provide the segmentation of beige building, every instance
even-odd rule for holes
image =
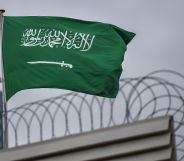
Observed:
[[[34,144],[0,151],[0,161],[99,161],[103,160],[108,161],[176,161],[176,156],[174,134],[172,117],[162,117],[144,121],[140,121],[135,123],[113,127],[75,135],[70,136]]]

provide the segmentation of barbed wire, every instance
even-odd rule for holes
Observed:
[[[169,70],[160,70],[147,74],[146,76],[133,78],[125,78],[120,80],[120,86],[118,95],[116,99],[112,99],[73,92],[61,95],[60,96],[34,102],[25,104],[19,107],[9,110],[7,118],[8,123],[9,143],[9,147],[14,147],[39,141],[51,139],[57,137],[61,137],[87,131],[91,131],[102,128],[134,122],[140,120],[152,118],[160,116],[172,115],[174,119],[177,152],[179,161],[184,160],[184,85],[184,76],[177,72]]]

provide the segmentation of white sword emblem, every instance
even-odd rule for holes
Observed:
[[[68,64],[63,61],[61,62],[45,61],[33,61],[29,62],[26,63],[30,64],[51,64],[58,65],[62,67],[66,67],[73,68],[73,65],[72,64]]]

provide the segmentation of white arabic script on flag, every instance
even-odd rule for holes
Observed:
[[[66,31],[61,30],[51,29],[43,29],[39,28],[41,29],[27,29],[23,31],[21,42],[21,46],[29,47],[33,47],[37,46],[44,47],[49,46],[47,47],[54,48],[54,47],[58,48],[60,47],[68,49],[77,49],[81,51],[88,51],[90,50],[92,46],[94,41],[95,35],[92,35],[84,33],[70,31],[64,30]]]

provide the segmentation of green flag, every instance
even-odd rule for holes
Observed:
[[[115,98],[117,94],[119,86],[119,80],[122,70],[122,63],[124,58],[124,54],[127,48],[127,44],[131,41],[135,34],[122,29],[113,25],[103,23],[78,20],[69,18],[55,17],[41,17],[37,16],[23,17],[4,16],[3,35],[3,61],[5,81],[6,96],[7,100],[17,92],[24,89],[41,88],[58,88],[71,90],[106,97]]]

